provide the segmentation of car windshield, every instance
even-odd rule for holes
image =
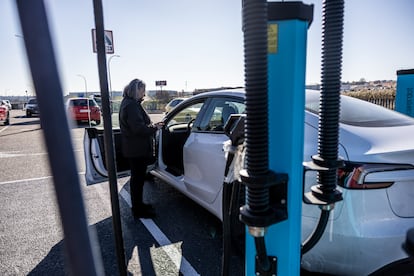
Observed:
[[[35,99],[30,99],[28,102],[28,104],[37,104],[37,100]]]
[[[414,125],[414,119],[400,113],[390,110],[378,105],[351,97],[342,95],[341,100],[340,121],[341,123],[355,126],[368,127],[388,127],[397,126]],[[306,110],[316,114],[319,114],[320,93],[317,91],[308,91],[306,94]]]

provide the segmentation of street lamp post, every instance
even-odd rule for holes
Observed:
[[[82,78],[83,78],[85,87],[85,97],[88,97],[87,92],[87,84],[86,77],[80,74],[78,74],[76,75]],[[87,102],[88,114],[88,121],[90,127],[91,125],[90,110],[89,104],[89,100],[85,101]]]
[[[86,77],[80,74],[77,74],[77,76],[83,78],[84,82],[85,89],[85,93],[87,96],[87,82]]]
[[[110,65],[110,63],[113,57],[121,57],[118,55],[113,55],[109,57],[108,62],[108,74],[109,84],[109,88],[111,100],[113,100],[113,95],[111,81]]]

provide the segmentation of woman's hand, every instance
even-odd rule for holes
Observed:
[[[163,128],[164,124],[164,122],[157,122],[159,123],[155,123],[154,126],[155,127],[159,130],[159,129]]]

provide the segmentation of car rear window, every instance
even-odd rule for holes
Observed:
[[[83,107],[88,106],[88,100],[89,102],[89,106],[97,106],[97,105],[96,101],[95,101],[91,99],[87,100],[89,99],[78,99],[76,100],[72,100],[70,104],[72,105],[70,106],[79,107]]]
[[[375,104],[348,96],[341,95],[341,101],[340,122],[344,124],[365,127],[388,127],[397,126],[414,125],[414,119],[403,114],[396,112]],[[306,94],[306,110],[316,114],[319,114],[320,94],[318,91],[308,91]]]

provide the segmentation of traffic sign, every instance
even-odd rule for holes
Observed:
[[[166,86],[167,85],[167,81],[165,80],[159,80],[161,81],[157,81],[155,82],[156,86]]]
[[[105,30],[104,32],[104,36],[106,52],[108,54],[112,54],[114,53],[113,34],[111,30]],[[96,29],[92,29],[92,36],[93,52],[96,53],[97,53],[96,33]]]

